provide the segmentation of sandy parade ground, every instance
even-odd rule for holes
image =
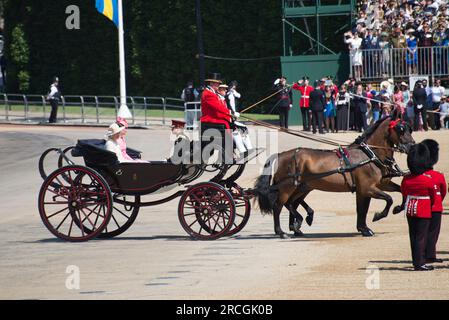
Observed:
[[[141,208],[136,222],[127,232],[112,240],[94,240],[82,243],[67,243],[56,238],[43,226],[38,213],[37,200],[42,181],[37,168],[39,156],[47,148],[73,146],[77,139],[102,138],[106,128],[88,127],[0,125],[0,298],[5,299],[416,299],[449,299],[449,220],[444,215],[438,250],[444,263],[435,265],[436,269],[431,272],[412,272],[407,223],[404,214],[392,215],[376,223],[371,222],[373,214],[384,207],[385,202],[373,199],[368,217],[369,225],[377,235],[371,238],[363,238],[356,230],[355,195],[348,193],[328,193],[313,191],[306,200],[316,212],[313,227],[303,226],[304,237],[280,239],[274,235],[272,216],[261,216],[259,209],[254,205],[249,223],[238,235],[213,241],[193,241],[180,226],[177,215],[178,199],[155,207]],[[168,157],[171,145],[169,128],[156,127],[148,129],[130,129],[127,137],[128,145],[143,152],[143,159],[160,160]],[[427,138],[436,139],[440,144],[440,161],[435,169],[449,174],[449,130],[413,133],[417,142]],[[300,146],[323,148],[331,147],[280,133],[276,140],[280,152]],[[238,183],[245,188],[252,187],[267,155],[262,155],[260,162],[249,165]],[[80,279],[79,288],[66,287],[74,266],[79,271]],[[356,133],[327,134],[326,136],[351,142],[355,139]],[[281,217],[283,231],[288,231],[288,213],[284,210]],[[263,135],[263,128],[250,127],[254,140],[257,134]],[[397,155],[398,164],[405,169],[405,155]],[[392,194],[396,206],[401,200],[400,194]]]

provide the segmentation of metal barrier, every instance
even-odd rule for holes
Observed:
[[[186,129],[189,130],[195,130],[199,128],[199,124],[201,115],[201,103],[199,102],[188,102],[186,103],[185,104],[185,115]]]
[[[359,78],[362,80],[376,80],[386,78],[404,78],[413,75],[428,76],[433,79],[435,77],[449,76],[449,47],[418,47],[413,50],[406,48],[393,48],[375,49],[355,50],[350,53],[351,77]],[[354,62],[360,62],[361,56],[361,66],[354,65]]]
[[[90,96],[66,95],[61,97],[58,109],[58,121],[66,123],[81,123],[85,124],[92,123],[98,124],[105,123],[109,123],[115,120],[120,106],[120,99],[116,96]],[[166,124],[166,118],[170,118],[185,119],[184,109],[185,111],[184,101],[176,98],[135,96],[137,97],[127,97],[127,103],[132,115],[131,124],[137,125]],[[0,120],[13,121],[29,121],[45,122],[48,120],[50,104],[43,95],[3,94],[0,97],[3,101],[3,108],[0,107]]]

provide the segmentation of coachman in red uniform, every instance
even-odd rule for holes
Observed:
[[[315,89],[309,85],[309,77],[305,76],[303,78],[293,85],[292,89],[300,91],[301,97],[299,103],[300,108],[302,116],[303,126],[303,130],[307,131],[311,131],[311,122],[312,112],[309,107],[309,103],[310,93]]]
[[[445,178],[443,174],[437,171],[433,170],[434,165],[438,162],[439,154],[439,145],[435,140],[427,139],[421,142],[428,147],[430,154],[430,166],[425,174],[430,175],[433,181],[436,194],[434,204],[432,207],[432,216],[429,228],[428,238],[426,250],[426,259],[427,263],[442,263],[444,260],[436,258],[436,247],[439,236],[441,225],[441,220],[443,208],[443,201],[447,193],[447,186]]]
[[[223,125],[226,129],[230,128],[231,117],[230,110],[224,105],[222,101],[219,97],[217,93],[218,87],[223,82],[219,79],[220,75],[216,73],[212,73],[210,78],[205,80],[206,84],[206,87],[202,94],[201,101],[201,109],[202,115],[200,119],[202,125],[205,124],[219,124]]]
[[[203,161],[207,161],[207,158],[213,154],[214,150],[218,150],[222,152],[220,159],[226,161],[223,157],[228,155],[232,158],[233,145],[232,142],[232,134],[230,129],[231,115],[230,111],[219,97],[217,92],[219,87],[222,82],[218,73],[213,73],[205,81],[206,87],[201,96],[201,109],[202,115],[200,119],[201,125],[202,150],[208,145],[211,145],[209,155],[203,156]]]
[[[401,189],[405,202],[404,208],[406,212],[409,228],[409,232],[414,270],[419,271],[432,271],[434,267],[426,265],[426,250],[428,239],[428,235],[432,214],[431,210],[435,200],[435,191],[432,177],[427,173],[430,161],[430,153],[427,147],[423,144],[416,144],[410,150],[407,159],[407,163],[411,173],[404,178],[401,185]]]

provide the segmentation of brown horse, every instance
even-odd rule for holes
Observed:
[[[313,190],[320,190],[330,192],[355,192],[357,207],[357,229],[364,236],[371,236],[375,233],[366,225],[366,218],[370,203],[372,198],[386,200],[386,205],[383,211],[375,214],[373,221],[379,220],[387,216],[390,208],[393,203],[392,197],[385,192],[400,192],[400,186],[392,182],[391,177],[399,175],[393,157],[394,151],[407,152],[411,145],[415,143],[411,135],[411,127],[392,116],[377,121],[360,136],[343,153],[335,150],[319,150],[307,148],[299,148],[273,155],[266,161],[263,174],[258,177],[254,191],[262,213],[273,214],[275,233],[282,237],[286,237],[280,226],[279,215],[284,205],[290,212],[290,229],[295,231],[295,235],[301,235],[301,226],[303,219],[297,210],[299,203],[308,211],[306,221],[310,226],[313,221],[313,211],[304,201],[305,197]],[[272,179],[272,165],[277,162],[276,170]]]

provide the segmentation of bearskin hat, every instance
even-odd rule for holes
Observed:
[[[439,146],[438,142],[432,139],[427,139],[420,142],[425,145],[426,145],[430,153],[430,163],[431,167],[429,169],[431,168],[438,162],[439,158]]]
[[[425,172],[429,169],[430,165],[430,154],[429,150],[425,144],[419,143],[421,144],[416,144],[411,147],[408,154],[407,159],[407,164],[410,171],[413,175],[417,175],[421,174]]]

